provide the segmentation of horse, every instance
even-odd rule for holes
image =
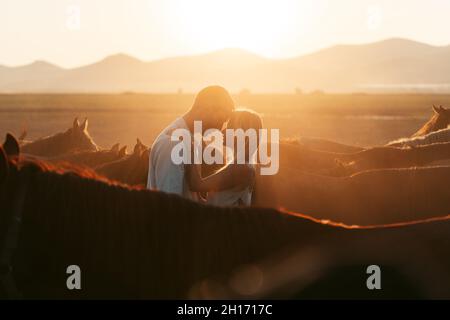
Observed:
[[[446,215],[450,214],[450,189],[447,184],[450,179],[450,167],[422,167],[366,170],[349,176],[335,177],[306,173],[293,168],[281,167],[276,175],[256,175],[255,185],[252,202],[254,206],[278,208],[304,213],[319,219],[327,219],[348,224],[368,225],[375,224],[397,223]]]
[[[449,298],[450,260],[447,253],[450,243],[450,217],[398,225],[359,227],[320,221],[301,214],[266,208],[239,208],[213,207],[190,201],[174,195],[132,187],[102,179],[91,171],[65,171],[43,162],[21,158],[18,144],[8,141],[0,149],[0,236],[2,247],[11,234],[10,221],[20,215],[21,221],[17,245],[7,266],[13,269],[12,278],[23,297],[29,299],[61,299],[130,298],[139,299],[186,298],[195,296],[195,285],[207,279],[219,279],[265,261],[273,266],[286,261],[279,257],[292,250],[303,253],[297,270],[308,280],[321,284],[317,271],[324,275],[333,274],[334,268],[342,265],[342,261],[351,255],[350,265],[364,272],[370,257],[399,272],[383,275],[383,281],[394,284],[398,277],[408,284],[417,283],[408,272],[419,270],[423,278],[434,279],[431,286],[417,287],[413,292],[408,285],[393,288],[400,297],[409,297],[413,294],[426,297]],[[262,296],[283,296],[269,289],[271,285],[286,279],[286,271],[263,273],[265,287],[256,286]],[[75,264],[81,269],[82,290],[67,290],[67,267]],[[252,273],[237,280],[239,290],[234,296],[255,294]],[[338,288],[325,288],[323,293],[339,295],[352,293],[351,288],[345,284]],[[359,246],[364,247],[364,255],[359,256],[357,251],[349,252]],[[384,251],[380,251],[380,242],[386,246]],[[305,291],[299,288],[293,297]],[[383,292],[378,292],[377,297],[383,297]]]
[[[117,143],[108,150],[90,151],[86,151],[74,152],[55,157],[50,158],[45,160],[50,162],[55,163],[67,162],[79,165],[88,166],[86,167],[94,168],[109,162],[116,161],[124,158],[127,154],[126,152],[127,146],[123,146],[123,147],[119,149],[120,145]]]
[[[55,134],[50,136],[38,139],[32,142],[26,143],[21,146],[22,152],[28,154],[35,156],[48,157],[53,157],[58,156],[75,151],[98,151],[99,147],[95,143],[87,131],[88,123],[87,117],[80,126],[77,118],[74,119],[72,127],[64,132]]]
[[[450,160],[450,142],[444,143],[437,143],[414,147],[399,148],[393,147],[375,147],[354,154],[338,155],[336,157],[337,165],[331,170],[322,171],[322,174],[333,176],[346,176],[368,170],[388,168],[404,168],[435,165],[435,164]]]
[[[409,137],[397,139],[386,144],[386,146],[394,146],[398,147],[407,146],[414,146],[434,143],[439,142],[450,142],[450,139],[448,135],[442,133],[442,131],[447,129],[450,124],[450,110],[447,109],[441,106],[437,107],[433,105],[432,110],[433,110],[433,114],[429,121],[428,121],[417,131]]]
[[[115,180],[130,185],[146,185],[149,165],[149,148],[143,144],[138,138],[132,154],[117,160],[105,163],[94,168],[97,173],[106,177],[111,180]]]

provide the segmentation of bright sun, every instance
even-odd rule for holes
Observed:
[[[300,28],[309,19],[314,1],[285,0],[179,0],[174,3],[172,14],[174,19],[172,26],[183,45],[197,51],[211,50],[228,47],[241,48],[268,56],[276,54],[278,50],[289,38],[292,33],[293,28]]]

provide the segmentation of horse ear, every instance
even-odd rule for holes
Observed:
[[[9,157],[14,156],[19,156],[20,152],[20,149],[19,144],[17,140],[12,134],[8,133],[7,132],[5,143],[4,141],[3,147],[4,151]]]
[[[139,144],[138,143],[134,146],[133,153],[134,154],[139,154],[140,150],[141,149]]]
[[[143,145],[140,139],[138,137],[136,140],[138,145]]]
[[[440,109],[434,105],[433,104],[433,108],[432,106],[434,112],[437,114],[441,113],[440,112]]]
[[[73,122],[73,128],[74,130],[78,130],[79,126],[78,118],[76,117]]]
[[[4,150],[3,147],[0,146],[0,182],[2,182],[7,176],[9,172],[9,166],[8,159],[7,155]]]
[[[127,147],[126,145],[120,149],[119,154],[120,157],[124,157],[126,154]]]
[[[85,118],[85,119],[81,125],[80,127],[81,131],[87,131],[88,123],[88,118]]]
[[[119,153],[119,148],[120,144],[118,143],[117,143],[112,146],[110,151],[113,152],[117,153],[118,151]]]
[[[26,137],[28,132],[26,131],[28,130],[24,129],[21,134],[18,138],[19,141],[21,141],[25,140]]]

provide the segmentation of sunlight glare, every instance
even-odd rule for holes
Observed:
[[[229,47],[245,49],[263,55],[270,56],[285,42],[292,36],[294,29],[298,34],[298,29],[311,17],[311,10],[314,5],[314,1],[285,0],[188,0],[178,0],[172,9],[174,13],[174,31],[177,37],[180,37],[186,46],[198,51],[219,49]]]

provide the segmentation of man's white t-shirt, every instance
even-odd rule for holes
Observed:
[[[171,158],[171,154],[173,147],[179,143],[178,141],[171,141],[171,134],[176,129],[185,129],[189,131],[188,127],[183,118],[177,118],[176,120],[163,130],[153,143],[149,158],[149,170],[147,184],[147,188],[162,191],[168,193],[173,193],[192,200],[198,200],[198,196],[196,192],[190,192],[185,176],[184,164],[174,164]]]

